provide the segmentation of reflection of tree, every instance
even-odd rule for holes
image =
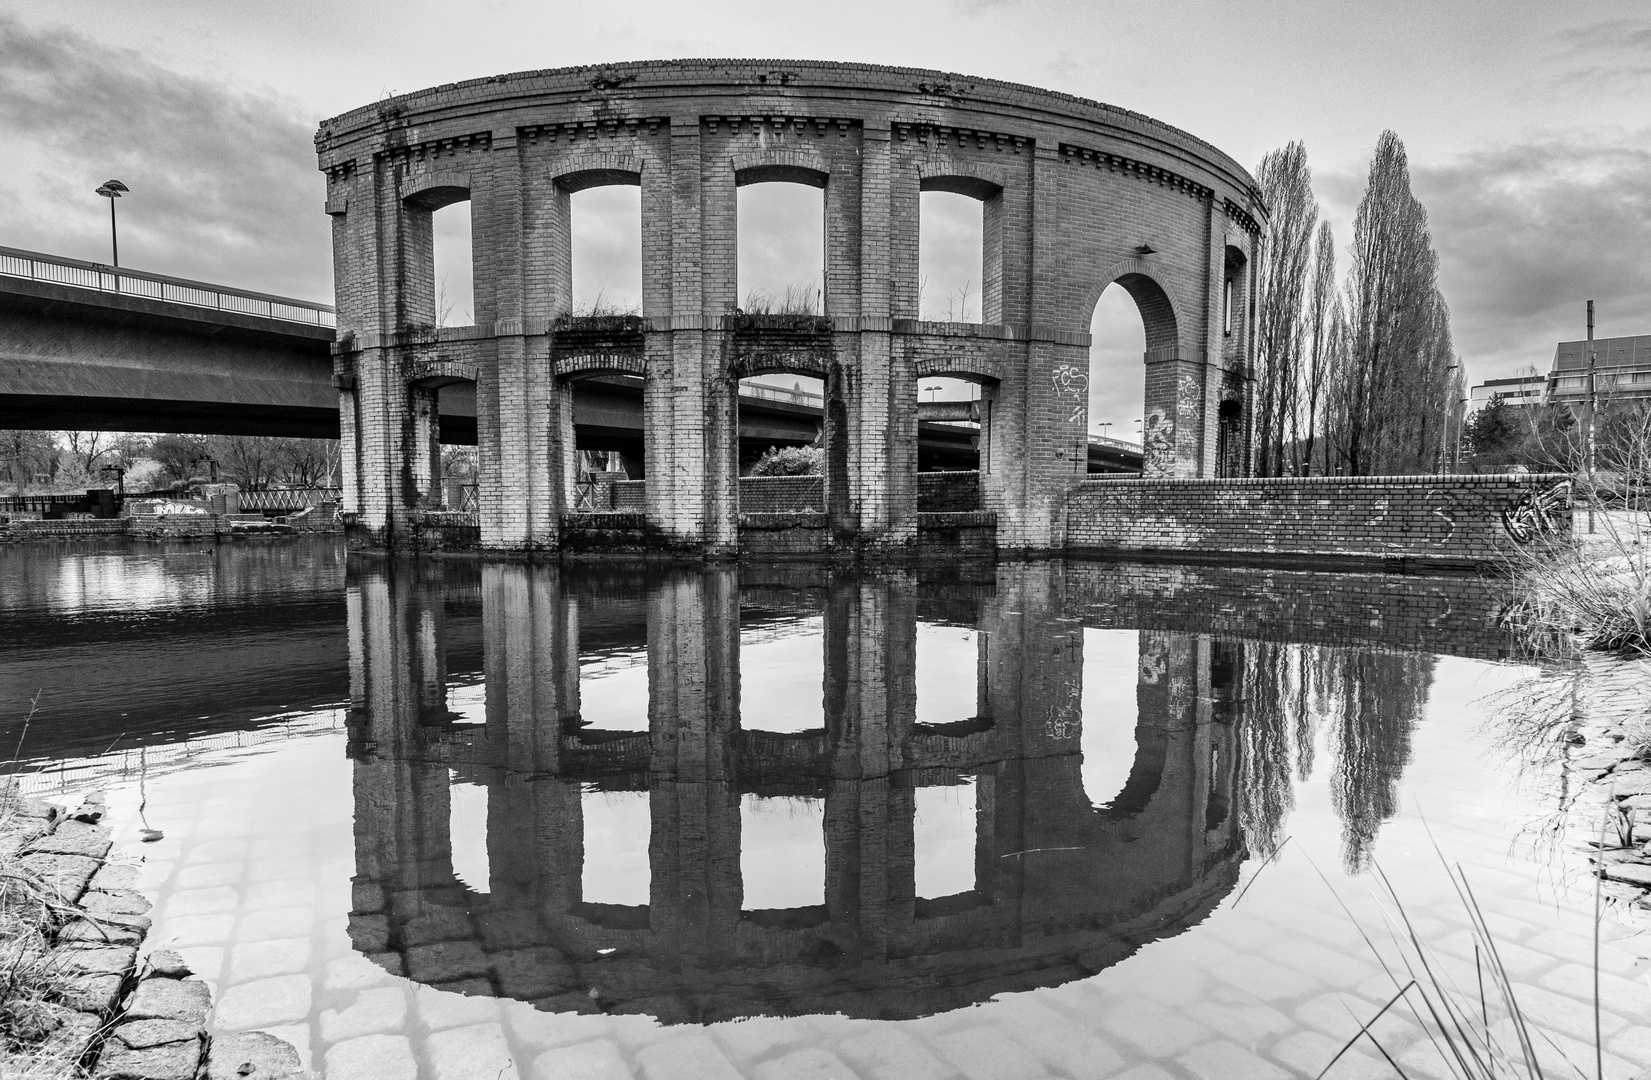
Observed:
[[[1240,735],[1243,764],[1241,820],[1249,850],[1265,858],[1283,842],[1287,818],[1294,804],[1294,782],[1310,780],[1319,730],[1327,725],[1332,734],[1334,770],[1331,780],[1334,806],[1343,826],[1344,862],[1354,872],[1365,866],[1380,825],[1397,811],[1398,785],[1410,755],[1410,732],[1424,710],[1434,665],[1431,657],[1252,641],[1244,650],[1243,713]]]
[[[1353,650],[1326,652],[1323,674],[1327,709],[1333,730],[1335,766],[1332,781],[1333,804],[1342,822],[1344,864],[1352,873],[1364,868],[1381,824],[1396,813],[1399,781],[1410,756],[1410,732],[1422,715],[1433,676],[1434,659],[1430,656]]]
[[[1301,682],[1300,648],[1266,642],[1254,642],[1245,649],[1244,689],[1246,708],[1239,735],[1243,770],[1240,820],[1250,852],[1264,858],[1271,855],[1282,841],[1285,820],[1293,804],[1291,738]]]

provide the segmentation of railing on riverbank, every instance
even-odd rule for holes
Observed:
[[[335,326],[335,311],[331,305],[245,290],[137,270],[0,246],[0,275],[38,281],[107,293],[134,296],[276,320],[331,327]]]

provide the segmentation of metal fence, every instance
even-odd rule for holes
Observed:
[[[134,296],[276,320],[330,327],[336,326],[333,306],[215,285],[162,275],[0,246],[0,274],[109,293]]]

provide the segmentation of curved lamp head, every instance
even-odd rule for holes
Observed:
[[[113,199],[121,197],[121,193],[131,190],[123,183],[116,179],[111,179],[95,190],[98,195]]]

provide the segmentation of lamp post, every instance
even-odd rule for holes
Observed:
[[[1451,406],[1447,406],[1447,410],[1443,418],[1441,426],[1440,441],[1437,458],[1438,463],[1437,472],[1443,474],[1450,459],[1447,450],[1449,443],[1449,433],[1451,414],[1455,409]],[[1457,371],[1459,367],[1459,363],[1453,362],[1446,367],[1447,379],[1453,381],[1450,373]],[[1456,397],[1453,386],[1452,400]]]
[[[95,190],[97,194],[109,200],[111,220],[112,264],[118,270],[119,265],[118,254],[118,237],[115,202],[122,194],[130,190],[126,185],[117,179],[110,179]],[[115,289],[119,292],[119,274],[115,274]]]

